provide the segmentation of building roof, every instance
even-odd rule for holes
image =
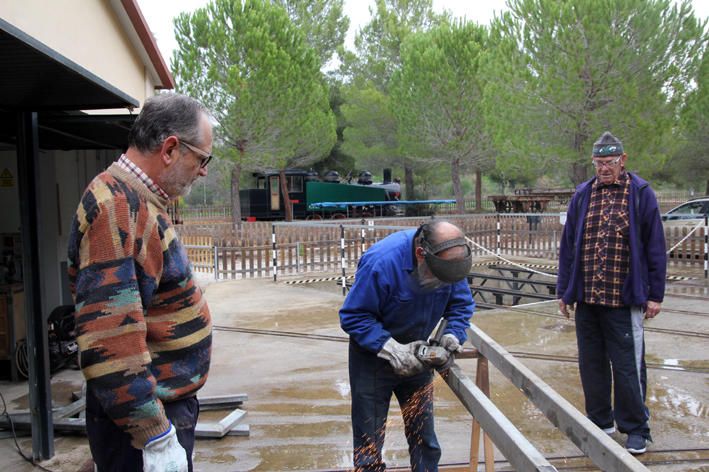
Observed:
[[[149,61],[147,65],[152,66],[161,83],[155,88],[170,89],[174,89],[175,85],[173,77],[168,66],[159,50],[153,35],[137,3],[137,0],[112,0],[113,5],[120,18],[126,27],[125,18],[122,14],[124,12],[143,49]],[[131,39],[135,39],[130,33],[130,28],[126,28]],[[133,45],[139,47],[138,43]],[[118,8],[119,3],[122,8]]]

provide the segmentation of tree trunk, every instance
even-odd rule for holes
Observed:
[[[231,172],[231,205],[232,209],[231,213],[232,217],[232,225],[236,228],[241,226],[241,211],[239,189],[240,191],[240,184],[241,164],[233,162]]]
[[[475,173],[476,182],[475,183],[475,202],[476,200],[475,209],[477,211],[482,211],[482,176],[480,168],[476,168]]]
[[[279,179],[280,183],[281,193],[283,200],[285,212],[285,217],[287,222],[293,221],[293,211],[291,202],[288,191],[285,169],[281,169],[279,172]]]
[[[587,169],[587,165],[576,162],[572,164],[572,172],[571,179],[574,185],[576,186],[582,183],[588,179]]]
[[[452,184],[455,197],[456,201],[456,205],[457,213],[462,215],[465,211],[465,208],[462,190],[460,180],[460,159],[457,158],[452,161],[451,168],[451,172]]]
[[[709,179],[707,179],[706,184],[705,195],[709,195]]]
[[[573,146],[576,156],[583,157],[589,155],[584,151],[584,147],[588,138],[588,133],[582,123],[578,123],[578,130],[575,132]],[[588,165],[578,161],[572,163],[571,174],[571,179],[575,187],[588,179]]]
[[[415,200],[414,183],[414,178],[413,169],[407,164],[404,165],[405,177],[405,185],[406,189],[405,200]]]

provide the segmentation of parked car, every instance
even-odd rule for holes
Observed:
[[[695,226],[704,220],[704,216],[709,215],[709,196],[705,196],[690,200],[670,210],[666,213],[662,215],[662,219],[666,226]]]

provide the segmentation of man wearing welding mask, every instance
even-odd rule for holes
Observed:
[[[475,306],[466,278],[472,263],[471,250],[461,229],[445,220],[423,224],[418,230],[402,231],[389,236],[371,247],[360,259],[354,283],[339,313],[342,329],[349,334],[349,373],[352,396],[353,458],[355,471],[382,471],[387,469],[381,455],[391,394],[396,396],[402,411],[412,471],[437,471],[441,452],[434,430],[433,405],[433,367],[444,370],[452,361],[453,354],[461,349]],[[446,322],[440,342],[443,354],[433,363],[416,354],[441,319]]]

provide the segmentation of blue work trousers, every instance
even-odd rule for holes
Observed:
[[[601,428],[609,428],[616,423],[620,432],[630,434],[638,434],[650,440],[650,432],[648,424],[649,411],[645,404],[647,379],[644,356],[643,315],[642,310],[625,307],[617,308],[582,303],[578,303],[576,311],[576,329],[579,357],[579,368],[585,399],[586,412],[589,419]],[[614,390],[613,407],[611,403],[611,386]]]
[[[386,466],[382,459],[382,450],[384,442],[387,417],[392,393],[396,396],[402,411],[406,437],[409,447],[410,461],[412,472],[437,472],[441,451],[434,430],[433,401],[433,371],[429,370],[410,377],[401,377],[395,374],[388,361],[379,358],[374,354],[363,349],[351,341],[349,351],[349,372],[352,397],[353,456],[354,468],[357,472],[386,470]]]
[[[142,450],[134,448],[131,444],[131,439],[130,435],[121,430],[106,414],[95,395],[87,389],[86,416],[86,424],[88,439],[92,456],[98,472],[143,472]],[[195,439],[195,430],[199,413],[199,403],[196,396],[187,398],[163,404],[166,415],[172,423],[176,431],[177,439],[186,452],[189,472],[192,472],[192,455]]]

